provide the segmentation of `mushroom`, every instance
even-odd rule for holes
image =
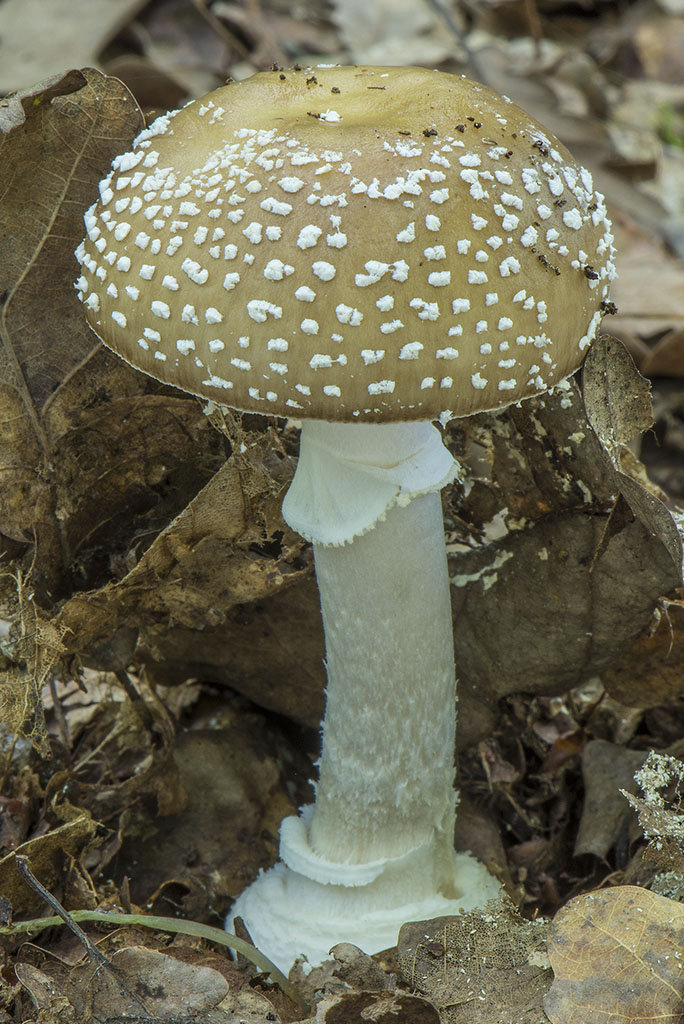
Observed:
[[[254,940],[284,971],[301,951],[316,962],[339,940],[352,941],[371,953],[395,943],[400,923],[473,908],[497,892],[497,883],[475,859],[453,849],[455,696],[453,633],[440,490],[460,472],[433,422],[498,409],[553,388],[578,368],[599,327],[614,272],[612,240],[603,197],[565,148],[510,100],[461,77],[419,68],[323,67],[266,72],[226,86],[151,124],[100,185],[100,199],[85,215],[87,237],[76,252],[82,269],[76,286],[94,333],[123,358],[153,377],[227,406],[302,420],[300,460],[282,510],[287,523],[312,542],[325,631],[328,686],[316,803],[281,823],[280,861],[243,892],[232,911],[244,919]]]

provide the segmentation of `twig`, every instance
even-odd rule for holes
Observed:
[[[450,31],[456,36],[465,55],[467,64],[474,76],[483,84],[487,85],[487,76],[482,66],[470,47],[465,35],[457,23],[448,7],[439,0],[427,0],[431,7],[442,17]]]
[[[241,59],[247,59],[250,55],[250,50],[239,37],[228,28],[206,5],[205,0],[193,0],[193,4],[200,14],[222,40],[226,44],[236,52]]]
[[[146,728],[150,731],[155,723],[151,712],[141,695],[132,682],[127,672],[121,669],[116,669],[114,674],[130,701],[133,707],[139,714]]]
[[[119,720],[112,728],[102,740],[96,746],[86,753],[83,757],[73,768],[74,774],[81,772],[85,765],[89,762],[112,740],[116,738],[123,732],[125,727],[123,723]]]
[[[524,0],[524,8],[530,34],[534,42],[535,50],[535,55],[538,59],[541,55],[541,45],[543,34],[541,21],[535,0]]]
[[[19,872],[28,885],[58,914],[61,919],[71,930],[86,949],[89,959],[96,961],[102,966],[112,967],[110,962],[92,942],[79,926],[73,918],[60,903],[42,884],[33,874],[30,869],[28,857],[17,853],[15,860]]]

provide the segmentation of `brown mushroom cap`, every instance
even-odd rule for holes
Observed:
[[[100,185],[100,200],[85,215],[88,236],[76,252],[83,270],[77,284],[91,326],[103,342],[136,367],[163,381],[239,409],[340,421],[389,421],[459,416],[499,407],[546,390],[576,370],[596,334],[613,274],[612,239],[602,196],[565,147],[510,101],[465,78],[414,68],[320,67],[258,74],[244,82],[230,84],[158,120],[135,140],[133,151],[115,159],[112,173]]]

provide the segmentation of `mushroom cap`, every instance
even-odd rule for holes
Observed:
[[[116,158],[100,189],[100,199],[85,215],[87,237],[76,252],[82,271],[76,285],[91,327],[104,343],[136,367],[162,381],[238,409],[345,422],[448,418],[501,407],[547,390],[577,369],[596,334],[614,274],[612,238],[603,197],[565,147],[511,101],[466,78],[417,68],[324,67],[260,73],[243,82],[229,84],[156,121],[136,138],[132,151]]]

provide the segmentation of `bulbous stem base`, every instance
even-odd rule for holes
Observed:
[[[400,926],[408,921],[425,920],[482,907],[499,893],[499,884],[481,864],[468,854],[456,853],[442,844],[427,843],[402,857],[377,865],[358,865],[357,884],[327,884],[310,878],[281,862],[258,877],[235,902],[226,926],[231,929],[234,917],[242,917],[256,946],[287,975],[297,955],[304,955],[312,965],[321,963],[335,943],[351,942],[371,954],[396,945]],[[317,858],[321,872],[351,880],[348,866],[330,863],[325,867],[321,858]],[[364,869],[373,867],[377,874],[359,885]],[[300,818],[285,820],[298,825],[304,825]]]

